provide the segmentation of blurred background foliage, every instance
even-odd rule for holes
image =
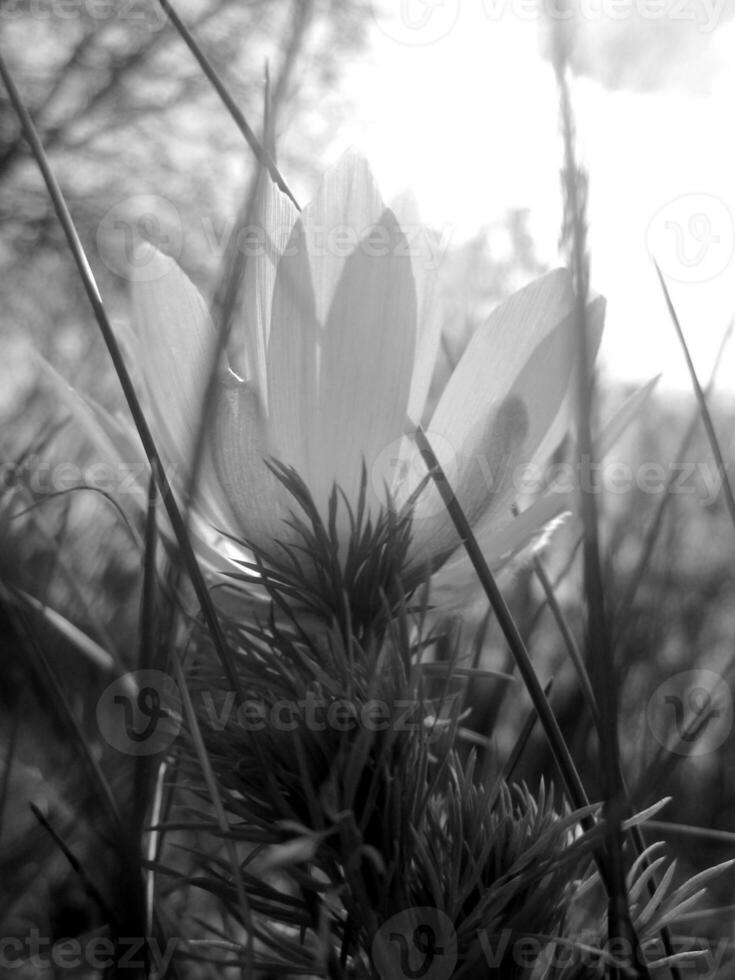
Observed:
[[[122,401],[43,186],[4,95],[0,93],[0,341],[3,351],[0,513],[0,750],[0,918],[3,935],[21,934],[32,925],[53,936],[74,935],[94,925],[99,912],[45,830],[31,817],[28,801],[42,805],[69,846],[95,869],[97,885],[113,894],[120,858],[114,846],[64,713],[49,691],[44,665],[49,661],[95,759],[123,798],[129,790],[130,772],[100,736],[93,708],[108,676],[43,619],[10,603],[7,586],[21,588],[57,610],[126,663],[137,654],[142,527],[114,501],[84,489],[52,496],[29,476],[45,463],[93,461],[91,448],[38,377],[31,349],[40,352],[68,379],[113,409]],[[120,237],[105,235],[112,216],[146,234],[172,253],[210,299],[216,288],[227,238],[247,190],[252,157],[201,72],[156,4],[135,0],[122,4],[0,2],[3,49],[40,130],[113,317],[125,320],[129,283],[118,274]],[[735,758],[731,736],[706,756],[670,756],[654,781],[647,769],[661,750],[646,723],[647,704],[664,678],[696,666],[719,672],[732,688],[735,647],[735,532],[719,495],[712,495],[697,466],[716,472],[692,397],[654,394],[613,456],[637,473],[644,463],[659,462],[668,475],[675,461],[693,469],[682,490],[670,495],[655,545],[642,571],[636,569],[662,494],[635,490],[603,497],[606,583],[620,683],[622,753],[635,804],[642,807],[667,794],[673,799],[663,816],[674,823],[729,831],[735,824]],[[349,107],[340,94],[340,77],[366,40],[367,0],[203,0],[182,5],[182,13],[256,130],[262,130],[265,70],[268,64],[279,167],[296,188],[313,187],[322,153]],[[449,249],[439,271],[445,328],[434,387],[438,391],[470,334],[496,303],[543,269],[535,254],[524,211],[512,211],[505,222]],[[554,677],[553,703],[593,799],[597,792],[596,746],[573,669],[530,562],[518,563],[505,590],[544,679]],[[519,690],[484,680],[472,682],[470,727],[493,738],[501,759],[512,744],[529,707]],[[542,558],[552,578],[560,575],[557,597],[574,634],[582,636],[579,560],[570,562],[580,529],[571,521],[555,537]],[[478,598],[458,628],[468,648],[479,634],[481,666],[509,668],[505,645]],[[732,843],[672,833],[667,837],[686,874],[730,857]],[[553,767],[542,737],[535,734],[517,772],[533,788]],[[726,460],[735,455],[735,414],[729,402],[713,402]],[[603,378],[603,419],[630,393]],[[718,938],[732,933],[727,913],[696,927]],[[734,901],[730,876],[712,886],[723,906]],[[681,442],[693,424],[693,436],[681,457]]]
[[[153,241],[175,256],[204,289],[222,258],[232,220],[246,195],[252,164],[250,152],[206,78],[156,2],[33,2],[0,4],[3,49],[43,139],[89,255],[97,259],[94,270],[113,315],[123,309],[128,285],[120,274],[120,249],[128,247],[133,233]],[[333,135],[346,106],[340,95],[340,73],[364,43],[368,13],[367,0],[204,0],[182,6],[183,17],[257,133],[263,131],[266,71],[270,77],[270,102],[280,162],[291,177],[312,178],[319,172],[319,150]],[[54,362],[101,392],[107,387],[93,332],[82,329],[82,292],[38,172],[19,133],[19,126],[3,92],[0,96],[0,221],[3,227],[0,266],[3,341],[7,348],[30,341]],[[27,359],[22,347],[14,366],[16,383]],[[318,103],[319,114],[306,110]]]

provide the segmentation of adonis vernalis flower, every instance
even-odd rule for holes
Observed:
[[[539,278],[498,307],[474,334],[427,421],[425,409],[436,357],[440,330],[430,236],[383,203],[366,162],[350,153],[325,176],[314,200],[301,213],[273,186],[264,187],[257,206],[258,224],[246,261],[241,322],[236,326],[245,350],[245,378],[227,368],[219,376],[199,479],[196,506],[199,524],[253,547],[262,555],[278,554],[278,543],[294,543],[297,533],[288,522],[295,502],[268,463],[271,459],[296,470],[327,523],[330,496],[335,485],[347,504],[336,517],[345,536],[349,534],[349,509],[354,509],[366,474],[368,505],[375,512],[388,501],[399,508],[414,494],[412,537],[408,560],[411,569],[438,569],[455,551],[454,572],[461,566],[458,537],[410,435],[421,421],[491,564],[497,566],[522,547],[565,506],[562,497],[547,497],[515,518],[511,511],[521,466],[549,455],[564,434],[574,362],[573,291],[569,274],[561,269]],[[198,291],[174,261],[147,245],[146,275],[133,284],[133,358],[160,452],[174,474],[187,473],[218,333]],[[604,305],[599,299],[588,310],[595,338],[599,337]],[[226,559],[206,546],[201,534],[204,556],[223,568]]]

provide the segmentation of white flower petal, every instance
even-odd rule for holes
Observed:
[[[380,218],[385,208],[366,160],[356,151],[348,151],[336,165],[326,172],[314,200],[304,208],[300,219],[304,227],[313,279],[316,315],[320,323],[325,324],[347,259]]]
[[[469,344],[431,420],[431,439],[445,441],[455,452],[455,465],[447,475],[466,516],[473,525],[486,515],[499,514],[502,519],[516,495],[516,467],[531,460],[559,409],[572,380],[575,361],[573,299],[568,276],[556,273],[533,284],[501,306]],[[437,489],[428,487],[417,503],[415,542],[416,553],[437,556],[454,549],[459,541],[448,514],[437,506]],[[463,399],[456,387],[457,380],[465,386]],[[527,356],[519,364],[519,353]],[[489,382],[482,374],[494,376]]]
[[[576,382],[573,382],[563,400],[561,406],[534,455],[534,462],[542,466],[558,447],[566,434],[575,423],[575,414],[578,395]],[[597,296],[587,304],[586,323],[588,339],[589,362],[594,363],[602,337],[606,306],[605,298]]]
[[[317,362],[321,328],[316,316],[310,266],[303,225],[300,219],[294,227],[286,250],[277,267],[267,361],[269,452],[279,461],[294,467],[308,485],[312,487],[311,447],[316,438]]]
[[[291,200],[278,189],[268,174],[263,173],[257,193],[252,222],[248,230],[248,246],[244,257],[245,265],[243,288],[243,321],[248,380],[254,381],[264,407],[268,407],[267,378],[267,355],[273,298],[278,263],[289,241],[299,215]]]
[[[406,194],[391,205],[391,209],[396,215],[406,238],[407,251],[411,259],[417,298],[417,336],[415,361],[407,412],[409,419],[415,424],[421,423],[434,370],[440,341],[442,320],[438,297],[438,280],[437,271],[442,258],[442,251],[446,246],[439,235],[421,223],[416,203],[413,197]]]
[[[134,282],[132,288],[133,310],[133,326],[142,354],[139,366],[145,382],[153,432],[162,455],[183,473],[188,468],[200,422],[204,394],[217,340],[217,335],[202,296],[173,260],[147,245],[146,266],[149,276],[147,281]]]
[[[413,367],[416,336],[416,295],[410,258],[405,253],[405,238],[394,215],[387,208],[370,234],[360,244],[346,263],[334,296],[324,332],[319,388],[319,443],[315,448],[317,502],[323,506],[335,480],[351,502],[357,500],[363,460],[372,484],[383,482],[372,470],[381,452],[403,432]]]
[[[526,510],[516,517],[509,516],[507,522],[500,528],[495,521],[486,520],[473,530],[489,569],[495,574],[524,549],[548,533],[558,520],[572,505],[571,495],[548,492],[540,497]],[[444,564],[432,579],[430,603],[446,611],[457,605],[466,605],[468,595],[479,590],[480,586],[476,572],[463,548],[457,554]]]
[[[268,453],[264,421],[258,395],[253,386],[246,382],[233,380],[221,387],[213,419],[213,433],[212,454],[219,481],[230,508],[236,518],[240,535],[248,542],[267,552],[273,553],[275,540],[284,540],[288,535],[288,529],[282,520],[288,516],[290,498],[286,490],[264,463]]]
[[[80,424],[94,446],[101,454],[105,462],[117,464],[122,461],[134,465],[146,462],[141,442],[131,423],[116,418],[90,397],[82,394],[69,384],[43,356],[37,354],[34,359],[42,381],[48,385],[70,411],[75,421]]]
[[[148,505],[148,485],[150,469],[140,438],[127,414],[114,416],[88,396],[81,395],[74,389],[43,359],[38,360],[45,380],[49,382],[87,434],[101,456],[90,469],[90,485],[95,486],[95,476],[99,479],[101,488],[112,492],[113,496],[124,495],[124,501],[133,503],[144,511]],[[202,554],[198,543],[203,540],[194,533],[196,526],[208,524],[218,528],[232,527],[232,515],[223,498],[215,475],[204,459],[198,485],[197,514],[192,515],[192,536],[197,538],[197,554]],[[185,489],[185,475],[168,460],[164,459],[164,471],[181,505]],[[165,543],[173,544],[173,533],[166,518],[165,509],[159,505],[159,511]],[[149,405],[145,409],[149,414]]]
[[[468,434],[459,454],[450,453],[450,466],[441,466],[467,519],[472,527],[490,514],[507,514],[517,494],[514,482],[517,466],[525,458],[531,423],[527,407],[522,397],[511,394],[486,420],[481,420]],[[431,480],[421,494],[415,506],[412,545],[412,553],[417,559],[430,564],[454,551],[460,543],[458,534],[434,484]],[[441,439],[433,431],[428,437],[438,458],[437,444],[442,445]]]
[[[459,449],[466,433],[507,397],[520,372],[542,340],[573,310],[574,300],[569,272],[560,269],[539,278],[501,304],[471,338],[438,403],[430,424],[431,431],[443,436]]]

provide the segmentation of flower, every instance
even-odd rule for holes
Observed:
[[[202,527],[238,539],[267,556],[297,534],[287,522],[295,502],[268,464],[269,457],[297,470],[326,522],[330,494],[335,484],[353,508],[367,472],[369,506],[376,512],[389,498],[400,507],[427,476],[409,432],[423,419],[439,341],[440,320],[437,312],[430,237],[403,210],[385,207],[365,160],[352,152],[326,174],[315,198],[300,214],[275,186],[264,187],[258,203],[258,224],[245,265],[241,335],[245,351],[245,378],[227,368],[218,380],[195,503]],[[568,504],[564,498],[546,497],[516,518],[512,514],[519,466],[549,454],[564,435],[575,356],[573,319],[574,299],[569,273],[559,269],[534,281],[497,308],[474,334],[444,389],[425,428],[491,565],[497,565],[520,549]],[[133,282],[133,337],[129,343],[159,450],[182,490],[195,439],[217,332],[199,292],[174,261],[148,246],[146,274]],[[414,502],[410,567],[438,569],[459,547],[457,534],[430,480]],[[212,535],[200,534],[205,557],[224,570],[227,559],[211,547]],[[604,302],[595,300],[588,313],[597,342],[601,330]],[[341,531],[349,535],[349,511],[343,507]]]

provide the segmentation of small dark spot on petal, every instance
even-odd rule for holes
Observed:
[[[524,403],[521,398],[516,395],[510,395],[501,404],[492,423],[490,438],[491,455],[495,458],[506,457],[517,451],[527,436],[529,428],[529,416]]]

